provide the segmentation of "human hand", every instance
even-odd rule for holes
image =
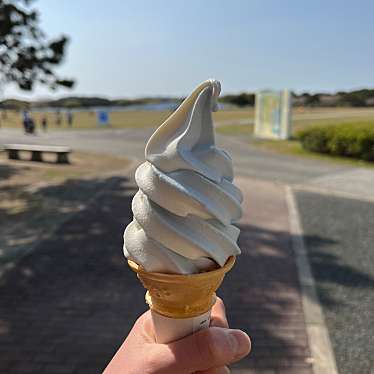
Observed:
[[[210,328],[204,329],[196,333],[169,344],[156,344],[153,325],[150,312],[148,311],[138,318],[126,339],[106,368],[103,374],[189,374],[193,373],[208,374],[219,374],[230,373],[226,365],[238,361],[250,352],[251,344],[249,337],[243,331],[229,329],[224,305],[221,299],[217,298],[217,302],[212,309]]]

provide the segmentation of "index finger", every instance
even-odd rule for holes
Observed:
[[[214,305],[211,312],[211,319],[210,326],[220,327],[227,328],[229,327],[228,322],[226,316],[225,307],[223,302],[221,298],[217,297],[216,303]]]

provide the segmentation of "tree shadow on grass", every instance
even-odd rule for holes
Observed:
[[[8,179],[14,175],[19,173],[20,172],[19,168],[6,164],[0,163],[0,182],[5,180]]]
[[[97,373],[102,371],[131,328],[137,317],[147,309],[144,300],[144,290],[134,274],[128,268],[122,253],[122,232],[132,218],[131,201],[136,189],[131,181],[123,177],[115,177],[102,180],[71,180],[60,186],[47,186],[34,192],[39,196],[59,199],[61,206],[68,202],[83,205],[79,212],[63,223],[51,238],[40,241],[36,248],[3,277],[0,287],[0,372],[17,373],[27,370],[42,373]],[[287,232],[267,230],[259,227],[241,225],[240,245],[243,252],[234,268],[227,276],[219,292],[225,301],[231,326],[246,330],[253,338],[253,353],[235,367],[256,368],[256,372],[274,367],[285,367],[284,373],[309,373],[310,364],[305,361],[309,356],[299,293],[299,286],[293,253],[290,249],[291,238]],[[94,186],[103,191],[89,204],[83,199]],[[333,269],[339,269],[339,263],[332,257],[324,257],[324,261]],[[334,242],[326,238],[312,237],[327,248]]]
[[[24,252],[28,252],[33,246],[49,237],[53,230],[73,213],[86,209],[95,195],[113,183],[118,183],[118,177],[99,178],[69,179],[62,183],[56,182],[51,182],[43,184],[28,185],[22,184],[6,185],[0,186],[0,196],[5,197],[10,203],[0,208],[0,234],[0,265],[12,261]]]

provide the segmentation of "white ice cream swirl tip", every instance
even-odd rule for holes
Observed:
[[[220,83],[215,80],[208,80],[199,85],[190,96],[186,98],[176,111],[158,128],[148,141],[145,151],[146,162],[140,165],[136,171],[135,177],[139,190],[133,198],[132,205],[134,219],[127,227],[124,234],[124,255],[142,266],[146,271],[155,272],[189,274],[207,270],[217,265],[223,266],[230,255],[240,255],[240,250],[236,242],[239,234],[239,229],[232,224],[240,218],[242,213],[241,209],[242,195],[240,191],[233,183],[233,170],[231,158],[225,151],[215,146],[212,112],[217,109],[217,99],[220,93]]]

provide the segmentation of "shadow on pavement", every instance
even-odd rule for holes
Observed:
[[[95,186],[97,190],[107,186],[92,203],[84,205],[80,211],[62,225],[51,238],[41,241],[35,250],[23,259],[10,271],[6,273],[0,283],[0,372],[13,373],[97,373],[104,368],[131,328],[138,315],[147,309],[144,300],[144,290],[135,276],[128,268],[122,253],[122,232],[132,218],[130,206],[132,197],[137,190],[129,179],[122,177],[113,177],[105,180],[72,180],[59,187],[48,186],[35,192],[45,197],[50,196],[80,204],[87,190]],[[243,253],[232,271],[228,274],[219,292],[225,301],[231,326],[245,330],[251,335],[253,342],[253,353],[235,367],[253,367],[260,373],[262,368],[285,367],[284,373],[310,373],[310,363],[305,361],[309,355],[299,293],[299,287],[293,254],[290,250],[290,235],[285,232],[265,230],[254,226],[241,226],[242,231],[240,243]],[[326,270],[345,271],[333,257],[323,257]],[[328,239],[315,236],[308,238],[327,246],[333,242]],[[287,367],[292,358],[292,367]]]
[[[34,251],[20,261],[15,268],[5,274],[0,284],[0,372],[12,373],[31,372],[49,373],[60,372],[96,373],[106,364],[140,312],[146,309],[141,287],[135,276],[128,271],[125,260],[121,252],[122,232],[131,217],[130,205],[134,189],[128,183],[128,179],[116,177],[98,181],[69,181],[60,187],[47,187],[36,192],[38,194],[58,196],[64,201],[77,198],[68,194],[67,190],[77,187],[78,183],[91,184],[99,183],[108,186],[92,204],[78,212],[72,219],[66,221],[50,239],[42,241]],[[61,188],[61,194],[55,194],[54,188]],[[85,192],[83,187],[79,193]]]
[[[374,278],[364,272],[360,271],[353,267],[341,262],[338,256],[320,251],[312,251],[309,254],[309,259],[313,268],[314,278],[323,284],[337,284],[347,288],[358,289],[374,289]],[[343,305],[350,306],[350,303],[345,303],[343,298],[340,296],[335,298],[332,292],[326,292],[323,287],[318,287],[318,293],[320,301],[324,307],[330,308]],[[310,243],[314,240],[312,239]]]
[[[252,338],[253,345],[251,355],[233,366],[240,368],[256,368],[256,373],[276,367],[284,369],[284,373],[310,373],[311,363],[307,360],[310,356],[300,295],[298,276],[291,244],[291,237],[288,232],[268,230],[250,225],[240,225],[242,232],[238,242],[243,252],[232,272],[228,274],[223,285],[220,290],[220,294],[225,301],[227,307],[229,320],[232,327],[245,329]],[[325,245],[331,244],[331,240],[315,236],[312,238]]]
[[[116,183],[117,177],[106,178],[76,179],[69,179],[62,183],[54,181],[26,184],[17,183],[0,185],[0,265],[8,263],[39,242],[49,237],[55,228],[74,213],[86,209],[91,199],[97,192],[102,190],[112,183]],[[10,165],[8,175],[21,172],[23,168],[13,168]]]
[[[316,283],[316,288],[323,310],[326,324],[329,330],[330,339],[334,350],[339,373],[343,374],[360,373],[372,373],[374,366],[374,346],[373,342],[374,308],[374,273],[373,230],[374,204],[366,201],[299,191],[296,195],[303,227],[306,233],[310,235],[306,240],[308,255]],[[335,239],[337,243],[322,247],[315,240],[308,239],[316,232],[323,236]]]

